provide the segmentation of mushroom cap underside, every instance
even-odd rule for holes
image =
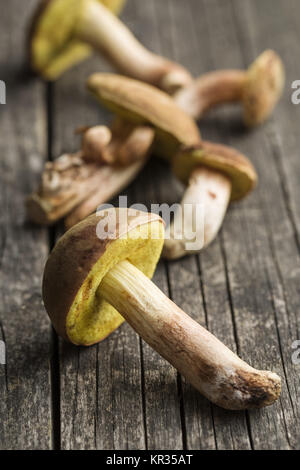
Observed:
[[[247,73],[242,96],[244,107],[244,120],[248,126],[255,126],[265,121],[272,112],[282,94],[285,80],[285,73],[283,64],[278,54],[271,50],[265,50],[254,62],[249,68]]]
[[[172,98],[162,91],[148,84],[116,74],[100,73],[95,73],[89,77],[87,84],[88,88],[100,103],[122,118],[138,125],[148,125],[154,128],[156,135],[156,147],[160,155],[165,157],[171,159],[181,145],[193,145],[199,143],[201,140],[200,132],[194,120],[178,107]]]
[[[127,259],[151,279],[160,256],[164,240],[164,224],[161,218],[157,215],[126,208],[117,209],[111,208],[92,215],[73,227],[61,237],[48,258],[45,268],[43,280],[43,299],[46,310],[58,334],[67,340],[79,345],[90,345],[101,341],[116,329],[125,319],[108,303],[100,296],[98,288],[104,276],[111,268],[122,260]]]
[[[29,50],[31,67],[39,74],[47,80],[54,80],[60,76],[64,71],[89,56],[92,51],[91,47],[73,36],[81,10],[86,0],[42,0],[34,13],[29,32]],[[94,0],[104,5],[117,15],[121,10],[125,0]]]
[[[173,170],[175,174],[184,184],[188,184],[189,179],[191,174],[196,167],[203,166],[219,171],[227,176],[231,180],[232,186],[231,200],[239,200],[246,196],[255,186],[257,182],[257,174],[252,164],[246,157],[236,150],[226,146],[205,141],[203,141],[200,145],[184,148],[177,154],[173,161]]]

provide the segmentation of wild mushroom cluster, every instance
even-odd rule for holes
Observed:
[[[280,393],[280,378],[272,372],[256,370],[244,362],[206,330],[184,313],[150,281],[161,253],[166,259],[174,259],[201,251],[214,240],[221,226],[230,202],[243,199],[257,184],[257,174],[249,159],[233,148],[203,140],[196,122],[211,109],[227,103],[239,102],[243,106],[244,123],[250,127],[261,124],[269,117],[281,95],[284,83],[284,70],[281,60],[275,52],[270,50],[263,52],[247,70],[223,70],[210,72],[195,79],[183,66],[148,51],[116,16],[124,2],[120,0],[43,0],[34,16],[30,31],[30,60],[32,68],[46,80],[55,80],[69,68],[89,55],[94,49],[106,57],[120,74],[95,73],[87,79],[87,88],[100,104],[113,112],[115,117],[110,127],[100,124],[74,130],[83,136],[81,146],[76,153],[65,154],[46,164],[39,187],[27,200],[27,214],[33,222],[48,225],[64,218],[67,231],[54,248],[44,269],[43,296],[46,309],[58,334],[74,344],[87,346],[103,340],[125,320],[157,351],[173,365],[204,395],[213,402],[227,409],[242,409],[266,406],[276,400]],[[153,151],[168,162],[174,174],[186,187],[181,207],[165,233],[163,221],[158,215],[124,209],[107,209],[93,215],[97,207],[122,191],[139,173]],[[189,235],[199,206],[203,208],[203,225],[195,227],[194,239],[203,241],[195,246]],[[111,227],[108,232],[98,231],[102,220]],[[185,214],[187,205],[193,209]]]

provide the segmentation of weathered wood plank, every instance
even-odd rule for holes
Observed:
[[[221,241],[237,342],[238,350],[241,356],[257,366],[276,369],[285,380],[280,348],[278,342],[278,320],[274,306],[273,291],[278,292],[278,273],[270,236],[270,229],[268,225],[269,213],[275,209],[265,205],[266,197],[273,200],[275,195],[278,200],[276,211],[280,216],[281,224],[291,225],[282,200],[282,186],[270,152],[264,142],[265,127],[253,133],[246,133],[236,123],[236,119],[230,122],[230,111],[216,113],[215,123],[216,134],[224,141],[236,146],[252,157],[260,176],[260,185],[256,192],[242,204],[234,206],[227,216],[222,233]],[[233,11],[229,13],[232,6],[231,2],[205,1],[207,19],[211,33],[209,39],[210,49],[215,67],[244,66],[246,61],[243,55],[246,45],[238,33],[247,31],[249,23],[252,27],[258,23],[249,19],[249,15],[245,14],[243,22],[238,22],[240,30],[236,30]],[[249,413],[249,429],[253,448],[290,448],[289,438],[286,433],[286,416],[291,414],[290,398],[284,383],[281,401],[269,409]],[[246,6],[234,1],[234,8],[244,12]],[[294,262],[297,262],[298,252],[292,239]],[[266,182],[270,183],[266,192]],[[282,7],[279,4],[278,16]],[[223,117],[224,125],[220,125]]]
[[[148,449],[181,449],[183,445],[183,440],[181,424],[179,391],[178,390],[176,370],[172,367],[151,348],[143,341],[141,350],[144,384],[143,389],[144,393],[147,446]],[[165,201],[159,189],[165,186],[165,182],[169,180],[169,167],[153,157],[153,161],[149,162],[143,173],[141,174],[136,192],[136,201],[144,205],[151,211],[151,204],[158,204]],[[166,264],[161,260],[154,275],[153,282],[168,296],[170,296],[166,266]]]
[[[142,395],[142,375],[140,361],[140,345],[139,338],[128,325],[122,325],[115,333],[98,345],[90,348],[77,348],[60,341],[59,353],[60,363],[60,395],[61,445],[62,449],[140,449],[145,447],[145,438]],[[74,129],[79,126],[97,124],[103,122],[108,123],[111,118],[90,96],[85,89],[85,81],[92,72],[109,70],[108,66],[100,57],[96,56],[66,73],[53,87],[53,153],[56,157],[62,152],[76,149],[79,144],[78,138],[74,138]],[[122,193],[129,197],[129,204],[135,202],[130,188]],[[133,10],[129,5],[124,13],[124,19],[131,18]]]
[[[212,62],[211,67],[213,68],[241,66],[239,55],[239,46],[229,2],[203,2],[203,13],[209,26],[208,31],[210,57]],[[236,429],[236,435],[237,439],[228,438],[229,433],[224,431],[224,422],[231,423],[234,418],[234,414],[224,412],[216,409],[214,414],[219,417],[215,419],[215,427],[219,442],[218,448],[248,448],[251,444],[251,437],[246,431],[246,424],[244,414],[237,414],[236,418],[240,418],[239,426]],[[227,136],[231,134],[234,136],[239,131],[239,127],[234,127],[228,124],[226,126],[226,121],[230,115],[229,111],[214,113],[211,117],[211,121],[209,129],[211,138],[225,142],[234,143],[234,140],[229,140]],[[229,283],[228,285],[229,291],[227,295],[229,302],[229,315],[231,309],[232,319],[232,328],[231,335],[234,334],[235,340],[233,344],[227,343],[228,339],[223,328],[221,328],[220,320],[215,319],[213,312],[211,317],[213,321],[212,331],[232,348],[237,349],[240,354],[243,354],[239,347],[239,336],[236,330],[236,313],[232,304],[233,300]],[[220,237],[221,246],[220,253],[217,259],[223,258],[222,264],[224,264],[225,270],[225,278],[228,278],[227,258],[224,249],[222,241],[222,237]],[[208,251],[201,256],[201,260],[210,254],[211,247]],[[227,224],[225,224],[224,232],[226,237]],[[213,279],[209,278],[205,282],[211,283]],[[205,268],[202,272],[206,273]],[[235,262],[238,263],[238,257]],[[247,304],[246,309],[249,308]]]
[[[221,236],[215,243],[199,256],[199,260],[203,281],[203,290],[207,313],[208,326],[211,331],[234,351],[238,352],[238,348],[230,295],[228,289],[226,265],[223,252]],[[201,6],[202,22],[207,26],[200,36],[200,26],[196,23],[195,27],[198,32],[198,44],[202,44],[203,53],[199,55],[201,64],[206,63],[206,70],[212,70],[223,66],[228,67],[236,65],[232,56],[237,46],[236,36],[232,22],[232,13],[229,8],[229,2],[215,2],[211,3],[203,1]],[[216,445],[218,449],[251,449],[251,441],[247,427],[247,418],[245,412],[230,413],[213,406],[213,415],[216,439]],[[222,114],[217,111],[201,123],[205,138],[226,143],[226,134],[231,133],[232,129],[226,128],[226,112]],[[218,58],[213,57],[215,48],[220,48],[219,53],[224,63],[218,63]],[[226,58],[230,50],[234,50],[230,59]]]
[[[147,449],[182,449],[183,443],[182,426],[180,412],[180,400],[178,394],[177,375],[176,370],[172,367],[145,343],[143,341],[141,350],[144,384],[143,388],[144,394]],[[138,0],[134,0],[131,5],[136,14],[136,22],[133,26],[133,30],[137,36],[141,36],[143,43],[147,47],[157,53],[172,57],[169,48],[164,42],[161,35],[166,30],[164,26],[169,18],[168,4],[160,4],[152,0],[142,4]],[[174,182],[167,165],[152,156],[152,158],[136,183],[136,202],[144,204],[151,211],[151,204],[158,204],[166,201],[164,187],[172,192]],[[160,261],[153,280],[166,295],[170,295],[167,272],[165,263]]]
[[[169,265],[171,291],[174,301],[201,323],[206,326],[232,349],[236,349],[230,306],[227,291],[225,268],[220,244],[217,242],[203,254],[199,260],[194,256]],[[192,389],[188,384],[184,384],[183,405],[185,412],[186,439],[188,448],[249,448],[250,445],[244,413],[229,414],[211,405]],[[196,76],[212,68],[212,61],[209,53],[208,42],[210,35],[209,20],[203,3],[191,2],[187,5],[179,2],[170,2],[173,12],[171,26],[174,38],[173,45],[177,61],[187,61],[186,65]],[[205,138],[219,139],[217,133],[204,126],[203,133]],[[180,37],[182,33],[181,24],[188,24],[189,28],[184,28],[184,38]],[[189,45],[190,52],[187,57],[185,44]],[[223,13],[228,16],[227,8]]]
[[[263,175],[260,202],[264,215],[267,237],[269,242],[273,264],[267,265],[267,274],[269,281],[279,344],[286,384],[283,396],[283,415],[286,431],[286,440],[291,448],[300,448],[299,432],[300,428],[299,409],[299,367],[293,364],[291,358],[292,351],[291,346],[294,341],[299,338],[299,316],[298,312],[300,295],[299,286],[300,265],[299,252],[299,174],[298,141],[299,137],[298,126],[300,108],[291,104],[291,82],[300,76],[300,67],[291,52],[299,40],[298,32],[299,22],[297,16],[299,5],[292,2],[275,2],[279,10],[278,15],[269,15],[275,5],[268,0],[262,4],[258,2],[246,2],[244,11],[237,9],[237,20],[241,26],[246,21],[256,25],[255,29],[244,30],[240,32],[246,50],[255,51],[259,48],[272,47],[280,53],[285,63],[287,74],[287,81],[284,96],[273,118],[266,126],[263,135],[259,134],[257,158],[260,170]],[[263,442],[260,429],[258,431],[258,447]],[[266,161],[265,155],[270,157]]]
[[[34,79],[27,76],[22,69],[24,57],[24,30],[30,13],[37,1],[32,1],[24,3],[14,0],[8,3],[1,0],[1,14],[0,43],[0,78],[7,83],[7,105],[1,105],[0,116],[1,139],[0,140],[1,165],[0,178],[0,339],[5,340],[7,353],[7,366],[0,365],[0,449],[48,449],[52,447],[51,419],[51,393],[50,370],[51,354],[50,345],[51,331],[49,322],[42,306],[41,293],[41,278],[43,267],[48,251],[47,230],[30,226],[25,220],[24,199],[37,183],[46,149],[44,94],[44,87]]]
[[[239,148],[252,158],[260,174],[260,186],[250,198],[230,210],[220,237],[199,257],[192,257],[173,263],[160,262],[154,281],[185,310],[253,365],[276,370],[283,379],[284,385],[281,400],[269,409],[247,413],[226,412],[211,405],[177,375],[176,371],[140,340],[126,324],[98,346],[85,349],[54,341],[55,360],[52,375],[49,368],[50,328],[41,306],[40,277],[47,250],[47,238],[44,230],[23,226],[23,198],[35,184],[41,165],[40,154],[45,152],[44,121],[42,85],[28,82],[21,90],[18,69],[21,52],[21,31],[13,36],[1,29],[0,36],[1,64],[12,64],[5,71],[0,68],[0,78],[10,81],[13,92],[10,104],[1,110],[0,125],[7,140],[0,142],[3,157],[0,192],[1,216],[0,287],[1,305],[1,337],[5,336],[8,349],[8,365],[4,369],[0,364],[0,416],[7,418],[0,421],[1,448],[47,448],[54,444],[51,435],[50,376],[54,379],[52,399],[53,404],[55,442],[61,437],[62,449],[90,449],[183,448],[225,449],[299,448],[299,370],[291,361],[291,343],[300,337],[298,313],[299,299],[299,240],[300,214],[299,203],[298,123],[300,107],[291,106],[289,85],[273,120],[259,130],[249,133],[240,126],[240,113],[230,109],[213,113],[200,124],[205,138],[229,143]],[[291,0],[263,1],[209,0],[182,2],[178,0],[140,2],[131,0],[122,17],[146,46],[183,63],[196,75],[213,68],[246,66],[263,47],[274,47],[284,56],[290,81],[300,78],[299,66],[290,52],[298,38],[297,4]],[[76,148],[78,142],[72,134],[77,126],[107,121],[108,117],[84,90],[84,80],[91,72],[108,68],[99,58],[94,58],[69,72],[53,86],[52,135],[53,156]],[[179,200],[182,190],[163,163],[153,160],[127,192],[130,203],[172,202]],[[15,15],[17,3],[5,9],[5,22],[13,31],[23,15]],[[20,329],[19,314],[20,310],[27,316]],[[18,192],[13,191],[12,181],[18,181]],[[15,277],[17,263],[20,275],[16,284]]]
[[[214,430],[210,404],[195,391],[178,376],[178,382],[181,399],[182,416],[184,433],[184,446],[190,448],[215,448]],[[190,11],[184,3],[168,1],[166,5],[166,16],[164,23],[169,25],[161,31],[163,49],[165,54],[180,62],[184,63],[192,72],[196,71],[197,57],[198,51],[193,27],[188,30],[179,26],[191,22]],[[190,257],[176,262],[168,263],[168,273],[170,289],[170,293],[172,300],[201,323],[205,325],[205,317],[200,287],[199,271],[195,257]],[[183,189],[173,176],[169,176],[168,184],[163,184],[161,189],[162,201],[171,204],[180,200]]]

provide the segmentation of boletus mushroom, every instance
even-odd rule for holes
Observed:
[[[180,208],[175,214],[174,219],[168,228],[168,235],[165,240],[163,256],[168,259],[176,259],[188,254],[194,254],[209,245],[215,238],[222,224],[229,202],[242,199],[255,187],[257,180],[257,174],[251,162],[237,150],[223,145],[202,141],[202,143],[192,147],[183,149],[175,155],[172,164],[174,173],[187,187],[181,202]]]
[[[177,64],[148,51],[135,38],[122,22],[109,11],[103,4],[117,12],[124,2],[120,0],[47,0],[41,2],[33,18],[30,35],[30,60],[32,68],[47,80],[55,80],[68,68],[88,56],[93,48],[105,55],[114,63],[121,72],[169,91],[178,89],[191,81],[191,76],[184,68]]]
[[[234,410],[263,407],[272,404],[280,395],[280,378],[273,372],[256,370],[241,359],[204,328],[181,310],[156,287],[150,279],[155,269],[164,241],[164,225],[159,216],[129,209],[117,209],[111,208],[89,217],[65,233],[55,246],[46,263],[43,281],[43,296],[45,307],[58,334],[74,344],[87,346],[101,341],[119,326],[125,319],[142,338],[177,369],[197,389],[210,400],[221,407]]]
[[[271,50],[266,50],[260,55],[246,71],[238,70],[220,70],[208,73],[201,76],[188,85],[177,92],[174,97],[178,105],[190,115],[197,119],[201,118],[207,111],[219,105],[231,102],[239,102],[243,105],[244,120],[245,124],[250,127],[256,126],[262,123],[269,117],[277,103],[282,93],[284,85],[285,77],[284,66],[278,54]]]

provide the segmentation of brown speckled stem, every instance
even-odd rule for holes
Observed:
[[[99,293],[120,312],[127,321],[142,338],[162,356],[170,362],[194,387],[215,404],[227,409],[237,410],[263,407],[270,405],[279,397],[281,388],[280,379],[275,373],[255,369],[242,360],[214,336],[180,309],[169,299],[139,270],[127,261],[123,261],[110,270],[103,279],[99,287]]]

